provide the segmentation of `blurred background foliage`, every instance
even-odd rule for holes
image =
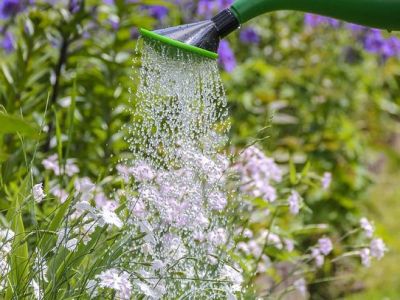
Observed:
[[[351,279],[312,287],[314,299],[338,298],[358,292],[352,299],[396,299],[400,294],[400,279],[394,263],[400,260],[398,209],[400,153],[400,56],[385,57],[366,51],[358,33],[342,24],[338,27],[323,23],[319,26],[304,25],[304,14],[296,12],[279,12],[260,17],[243,27],[256,31],[258,38],[252,42],[247,42],[237,33],[229,37],[230,62],[221,61],[228,72],[222,71],[230,107],[232,127],[230,134],[232,146],[239,147],[256,142],[282,165],[288,165],[291,160],[299,171],[309,162],[316,175],[331,171],[333,180],[330,192],[310,190],[303,196],[307,205],[314,213],[305,215],[308,223],[329,223],[341,235],[358,222],[360,216],[367,215],[375,219],[379,232],[389,244],[391,251],[383,262],[370,270],[358,272],[349,266],[354,275]],[[129,106],[130,92],[137,85],[131,78],[139,27],[152,28],[163,27],[202,18],[197,10],[195,0],[185,4],[168,1],[113,1],[88,0],[84,1],[37,1],[23,10],[1,20],[2,48],[0,52],[0,169],[0,208],[8,209],[7,195],[18,190],[21,179],[28,173],[29,160],[36,154],[32,172],[40,177],[43,170],[41,160],[56,152],[62,159],[75,158],[82,175],[98,179],[113,173],[115,164],[127,152],[120,128],[131,119],[126,110]],[[153,6],[163,6],[164,10],[152,10]]]

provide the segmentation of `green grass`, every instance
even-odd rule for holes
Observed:
[[[400,256],[400,172],[395,171],[380,178],[369,194],[370,204],[370,217],[375,220],[378,235],[382,236],[390,250],[385,257],[380,261],[374,261],[372,267],[368,269],[359,270],[359,276],[365,282],[366,290],[345,299],[350,300],[395,300],[400,299],[400,272],[399,268]]]

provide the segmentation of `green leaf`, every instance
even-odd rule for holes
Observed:
[[[18,293],[18,287],[22,288],[26,286],[29,279],[28,265],[29,261],[28,244],[27,246],[25,229],[22,217],[22,209],[21,205],[29,193],[29,177],[26,177],[17,193],[13,197],[11,206],[7,214],[7,219],[10,224],[10,228],[14,231],[15,235],[13,243],[13,248],[10,255],[11,269],[9,276],[9,283],[6,294],[5,299],[13,299]]]
[[[26,135],[32,137],[37,137],[39,130],[36,126],[30,124],[24,120],[18,117],[1,113],[0,114],[0,135],[4,134],[13,133],[18,133],[24,135]]]
[[[289,164],[290,170],[290,183],[293,185],[297,184],[296,168],[292,159],[291,158]]]
[[[59,120],[57,116],[57,113],[55,109],[54,108],[55,123],[56,131],[57,149],[59,160],[61,160],[63,155],[62,154],[62,135]]]
[[[301,173],[301,176],[302,178],[306,177],[310,169],[311,165],[310,161],[307,161],[307,162],[303,169]]]
[[[47,228],[44,228],[47,230],[52,232],[56,232],[60,229],[71,204],[72,199],[70,196],[68,199],[57,208],[55,215]],[[48,253],[54,246],[56,241],[56,237],[50,235],[46,235],[42,237],[39,243],[39,249],[41,249],[42,253]]]

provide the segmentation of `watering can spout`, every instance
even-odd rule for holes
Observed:
[[[140,28],[140,33],[144,36],[158,40],[180,48],[186,49],[211,58],[216,58],[220,40],[227,35],[238,28],[240,24],[236,16],[232,13],[230,9],[226,9],[211,19],[209,20],[162,29],[150,32]]]
[[[239,28],[241,24],[264,13],[280,10],[293,10],[318,14],[339,19],[361,25],[390,30],[400,30],[400,0],[287,0],[236,0],[229,9],[224,10],[210,20],[163,29],[155,31],[149,31],[144,29],[140,29],[142,36],[154,39],[179,48],[211,58],[218,58],[217,51],[219,45],[220,39]]]

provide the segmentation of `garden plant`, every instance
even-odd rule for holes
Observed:
[[[386,229],[370,217],[369,192],[387,165],[399,166],[400,116],[400,35],[315,15],[296,12],[275,12],[258,18],[220,42],[217,62],[178,50],[179,58],[170,57],[168,48],[163,53],[156,43],[140,37],[139,28],[158,29],[208,19],[232,4],[229,0],[168,1],[136,0],[0,0],[0,299],[342,299],[368,288],[358,276],[362,270],[378,264],[390,249],[386,245]]]

